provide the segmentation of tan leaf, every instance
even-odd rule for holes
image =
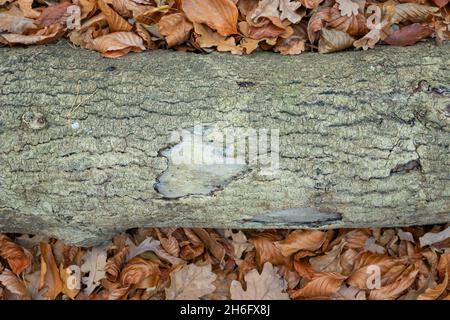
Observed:
[[[79,5],[81,9],[81,17],[80,17],[82,20],[86,18],[91,16],[91,12],[92,14],[96,8],[97,4],[97,0],[79,0]]]
[[[420,243],[420,246],[423,247],[434,244],[434,243],[441,242],[449,238],[450,238],[450,227],[449,225],[446,229],[440,232],[435,233],[431,232],[425,234],[421,237],[419,239]]]
[[[183,13],[176,13],[174,14],[166,15],[162,17],[158,23],[159,32],[166,37],[166,41],[169,48],[183,43],[189,40],[190,34],[194,26],[187,19]]]
[[[443,294],[447,287],[448,283],[448,272],[446,272],[444,280],[438,285],[436,287],[432,288],[427,288],[424,293],[420,294],[417,299],[418,300],[435,300],[437,299]]]
[[[324,298],[329,298],[333,294],[338,291],[346,277],[338,273],[325,272],[323,273],[317,273],[313,279],[313,280],[308,282],[303,288],[293,291],[290,295],[293,299]]]
[[[395,12],[391,20],[392,23],[396,23],[408,21],[411,22],[421,22],[427,19],[428,16],[439,11],[439,8],[431,6],[426,5],[422,5],[414,3],[404,3],[395,5]]]
[[[349,16],[347,17],[355,16],[358,14],[359,8],[359,4],[354,2],[350,0],[336,0],[336,1],[338,4],[339,9],[342,16]]]
[[[218,51],[228,51],[234,54],[242,54],[242,48],[238,47],[235,42],[235,38],[231,37],[226,38],[215,32],[207,27],[200,24],[194,23],[194,28],[195,32],[198,36],[196,39],[196,43],[202,48],[216,47]]]
[[[384,286],[379,289],[375,289],[370,291],[368,299],[371,300],[390,300],[395,299],[398,297],[407,289],[413,284],[419,271],[418,263],[410,266],[392,283],[388,285]]]
[[[51,245],[43,242],[40,244],[41,260],[41,270],[40,289],[44,289],[45,293],[44,294],[48,299],[53,300],[62,292],[63,288],[63,283],[60,277],[60,273],[58,268],[56,264]]]
[[[82,291],[88,296],[100,285],[100,281],[106,278],[106,274],[105,270],[107,258],[107,253],[106,251],[109,244],[105,244],[98,246],[94,247],[89,251],[86,252],[84,256],[84,262],[81,266],[81,271],[86,275],[82,277],[82,281],[87,287]]]
[[[237,27],[238,11],[234,2],[230,0],[182,0],[182,9],[191,22],[199,24],[205,24],[216,31],[223,36],[229,36],[237,33]]]
[[[194,264],[189,264],[182,267],[182,268],[171,273],[170,278],[171,280],[170,287],[165,290],[167,300],[197,300],[206,295],[214,292],[216,288],[212,283],[214,282],[217,276],[211,271],[211,264],[199,267]]]
[[[306,49],[305,45],[306,41],[306,40],[297,36],[293,36],[286,39],[281,39],[280,43],[275,46],[274,50],[275,52],[279,52],[283,55],[294,55],[299,54],[305,51]]]
[[[157,46],[154,41],[153,41],[149,32],[145,26],[144,24],[137,22],[135,24],[136,29],[136,33],[144,40],[144,44],[146,48],[151,49],[155,49],[158,47]]]
[[[124,55],[131,51],[136,52],[140,52],[144,50],[143,40],[139,36],[132,32],[115,32],[94,39],[92,42],[93,47],[98,51],[101,52],[104,57],[116,58]]]
[[[338,300],[366,300],[366,294],[364,290],[360,290],[359,288],[354,287],[343,284],[338,291],[333,294],[331,298]]]
[[[301,21],[302,17],[307,13],[305,12],[301,14],[297,13],[297,11],[301,6],[301,2],[294,0],[295,1],[287,0],[280,0],[279,6],[279,10],[281,11],[280,19],[282,20],[287,19],[291,22],[295,24]]]
[[[234,252],[235,258],[240,259],[245,251],[251,250],[254,246],[250,243],[245,235],[242,231],[237,231],[239,232],[235,233],[228,229],[225,233],[226,237],[231,237],[232,239],[231,243],[234,249]]]
[[[99,8],[105,16],[106,19],[110,28],[111,32],[117,32],[122,31],[126,32],[132,30],[132,25],[130,24],[115,11],[103,0],[98,0],[97,4]]]
[[[14,273],[7,269],[6,269],[1,273],[0,274],[0,283],[9,291],[15,295],[20,299],[26,300],[30,300],[31,298],[27,290],[25,285]]]
[[[30,268],[32,261],[32,255],[27,249],[23,248],[15,243],[8,237],[5,235],[0,234],[0,257],[4,258],[7,262],[12,271],[17,275]]]
[[[40,16],[40,12],[32,8],[32,7],[34,0],[19,0],[17,1],[21,10],[26,18],[29,18],[34,19]]]
[[[346,33],[344,32],[333,29],[327,29],[325,28],[320,30],[320,36],[318,48],[319,53],[328,53],[340,51],[344,50],[352,46],[355,39]]]
[[[342,273],[343,269],[340,263],[340,256],[343,249],[347,242],[343,241],[339,244],[334,246],[331,250],[327,252],[323,255],[315,257],[309,259],[309,261],[316,272],[333,272]]]
[[[257,7],[254,9],[250,17],[252,22],[256,24],[259,23],[260,19],[263,18],[271,18],[273,17],[280,18],[280,13],[278,10],[280,0],[260,0]]]
[[[289,297],[285,291],[286,287],[285,281],[279,276],[271,263],[265,262],[261,275],[256,269],[254,269],[247,273],[244,278],[246,283],[246,290],[244,291],[240,282],[238,281],[232,281],[230,289],[232,300],[287,300]]]
[[[59,25],[55,25],[57,24],[38,30],[35,34],[25,35],[13,33],[8,34],[4,33],[5,34],[0,34],[0,42],[4,42],[10,45],[16,45],[21,44],[25,45],[42,44],[46,44],[54,41],[62,37],[64,33],[64,29]]]
[[[275,246],[280,249],[283,255],[287,257],[300,250],[306,250],[313,251],[317,250],[321,247],[325,240],[325,232],[318,230],[295,230],[289,234],[285,240],[275,242]]]
[[[35,29],[38,27],[34,24],[34,20],[20,16],[15,15],[8,12],[0,12],[0,32],[3,31],[20,34],[30,29]]]

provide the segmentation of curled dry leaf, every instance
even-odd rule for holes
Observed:
[[[19,15],[12,14],[8,12],[0,12],[0,32],[4,31],[12,33],[23,33],[28,30],[37,28],[33,19],[30,19]]]
[[[341,257],[341,253],[347,242],[343,241],[340,244],[336,245],[328,252],[323,255],[316,257],[310,258],[309,261],[312,267],[314,268],[315,272],[333,272],[342,273],[343,269],[340,262]]]
[[[104,15],[108,23],[111,32],[117,32],[122,31],[127,32],[132,30],[132,25],[130,24],[123,18],[114,10],[103,0],[98,0],[97,5]]]
[[[35,18],[39,17],[40,13],[32,7],[34,0],[18,0],[17,2],[21,11],[23,12],[23,15],[27,18],[35,19]]]
[[[396,46],[407,46],[412,45],[425,38],[429,37],[433,32],[433,31],[430,27],[422,25],[418,23],[413,24],[402,27],[398,30],[391,34],[386,38],[384,40],[385,43]],[[414,242],[411,233],[407,241]],[[405,234],[403,231],[402,235],[405,236]]]
[[[229,36],[237,33],[237,27],[238,11],[234,2],[230,0],[182,0],[182,9],[191,22],[199,24],[205,24],[216,31],[223,36]]]
[[[376,254],[369,252],[363,252],[355,259],[354,271],[346,281],[348,284],[361,289],[367,289],[367,282],[369,278],[373,273],[371,270],[373,268],[379,268],[382,279],[386,279],[385,274],[395,266],[400,264],[403,269],[403,265],[401,261],[393,258],[386,255]]]
[[[284,279],[279,276],[271,263],[265,262],[261,275],[256,269],[254,269],[247,273],[244,278],[246,283],[246,290],[244,291],[240,282],[235,280],[231,284],[230,291],[232,300],[287,300],[290,296],[285,292],[286,286]]]
[[[347,33],[337,30],[333,29],[329,29],[323,28],[325,29],[321,29],[319,43],[318,47],[319,53],[328,53],[340,51],[344,50],[352,46],[355,39]]]
[[[291,298],[295,299],[322,298],[329,298],[330,296],[338,291],[346,277],[338,273],[328,272],[322,273],[317,273],[314,278],[310,281],[302,288],[294,291],[290,294]]]
[[[0,34],[0,43],[3,42],[9,45],[25,45],[42,44],[46,44],[54,41],[60,38],[64,33],[64,29],[59,25],[55,24],[55,25],[50,26],[39,30],[34,33],[29,35],[25,35],[13,33],[7,34],[6,33]]]
[[[166,37],[166,41],[169,48],[181,44],[185,42],[189,39],[193,26],[187,19],[183,13],[176,13],[174,14],[166,15],[162,17],[158,23],[159,32]]]
[[[194,23],[194,30],[197,35],[196,39],[196,43],[202,48],[207,48],[216,47],[218,51],[224,52],[228,51],[234,54],[242,54],[242,48],[237,46],[233,37],[226,38],[215,32],[207,27],[200,24]]]
[[[215,280],[217,276],[211,271],[211,264],[199,267],[194,264],[189,264],[182,267],[182,268],[171,273],[170,278],[170,287],[165,290],[167,300],[197,300],[202,297],[215,291],[216,287],[212,284]]]
[[[391,20],[392,23],[396,23],[408,21],[411,22],[421,22],[427,19],[428,16],[439,11],[439,8],[431,6],[426,5],[422,5],[414,3],[404,3],[395,5],[395,11]]]
[[[53,254],[51,245],[47,243],[40,243],[41,261],[41,275],[39,288],[43,290],[43,295],[47,297],[48,299],[53,300],[62,292],[63,288],[63,283],[60,277],[60,273],[58,268]]]
[[[131,51],[136,52],[140,52],[146,49],[145,48],[142,38],[132,32],[117,32],[109,34],[94,39],[92,42],[93,48],[101,53],[104,57],[117,58],[122,56],[126,54]]]
[[[203,228],[192,228],[193,232],[200,238],[202,242],[219,262],[220,263],[222,262],[225,256],[225,250],[223,245],[217,241],[217,236],[214,232],[210,232]]]
[[[9,266],[13,272],[17,275],[30,268],[32,261],[32,255],[27,249],[23,248],[15,243],[8,237],[5,235],[0,234],[0,257],[6,260]]]
[[[31,299],[31,298],[24,283],[17,277],[14,273],[7,269],[0,273],[0,284],[1,284],[10,292],[18,297],[18,299],[27,300]]]
[[[380,300],[395,299],[398,297],[407,289],[413,284],[419,271],[419,264],[417,263],[410,266],[405,270],[403,272],[394,282],[388,285],[384,286],[379,289],[375,289],[370,291],[368,298],[370,300]]]
[[[343,284],[339,289],[339,290],[332,295],[332,298],[336,300],[366,300],[366,294],[364,290],[360,290],[359,288],[354,287]]]
[[[36,24],[43,26],[49,26],[53,24],[58,23],[65,26],[68,15],[67,9],[72,4],[69,2],[64,2],[59,4],[54,5],[50,5],[42,10],[39,17],[36,20]]]
[[[297,36],[293,36],[286,39],[281,39],[280,43],[275,46],[274,50],[275,52],[279,52],[283,55],[294,55],[299,54],[305,51],[306,49],[306,40]]]
[[[431,245],[445,240],[449,238],[450,238],[450,227],[449,225],[446,229],[440,232],[435,233],[431,232],[427,233],[421,237],[419,239],[421,248],[422,247],[423,247]]]
[[[447,289],[448,283],[448,270],[445,274],[444,280],[440,283],[440,284],[433,288],[427,288],[424,293],[420,294],[417,299],[418,300],[435,300],[439,298],[445,291]]]
[[[281,239],[277,236],[269,233],[263,233],[253,237],[249,241],[255,246],[256,252],[256,258],[258,266],[262,267],[266,262],[270,262],[274,265],[279,265],[288,264],[289,262],[288,258],[284,256],[278,246],[275,245],[275,242]]]
[[[156,262],[144,259],[139,257],[136,257],[131,260],[126,265],[121,272],[120,281],[122,285],[127,287],[134,284],[138,288],[151,288],[156,286],[158,282],[160,277],[160,273],[159,264]]]
[[[294,253],[302,250],[306,250],[313,251],[317,250],[321,247],[325,240],[325,232],[318,230],[296,230],[291,232],[285,240],[275,242],[275,246],[280,249],[281,253],[285,256],[288,257]]]
[[[115,255],[107,260],[105,267],[105,271],[106,277],[109,281],[116,282],[118,279],[123,266],[126,261],[127,256],[128,252],[128,247],[124,246],[126,247],[121,248]]]

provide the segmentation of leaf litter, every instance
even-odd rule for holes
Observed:
[[[346,300],[425,300],[450,299],[449,273],[450,269],[450,238],[448,225],[444,225],[397,228],[379,228],[323,230],[227,230],[194,228],[148,228],[134,229],[114,237],[111,241],[89,248],[70,246],[55,239],[29,235],[0,234],[0,300],[27,300],[32,299],[67,300],[108,299],[112,300],[185,299],[193,300],[204,299],[236,300],[247,299],[323,299]]]

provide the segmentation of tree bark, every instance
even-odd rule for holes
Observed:
[[[131,55],[115,60],[103,59],[96,53],[71,47],[62,41],[56,45],[19,48],[0,48],[0,231],[43,234],[77,245],[93,245],[129,228],[149,226],[217,227],[222,228],[322,228],[399,226],[449,222],[450,218],[450,71],[450,45],[437,46],[427,43],[406,48],[384,47],[364,52],[347,52],[329,55],[307,54],[289,57],[268,53],[239,56],[216,53],[205,55],[167,51],[155,51]],[[274,175],[262,174],[262,163],[225,165],[211,164],[178,164],[171,157],[177,148],[197,146],[186,134],[200,124],[204,125],[201,132],[220,132],[225,129],[251,128],[260,134],[264,130],[279,130],[279,150],[272,144],[266,155],[279,156],[279,168]],[[208,156],[216,155],[218,139],[201,136]],[[178,140],[172,136],[179,128],[188,130]]]

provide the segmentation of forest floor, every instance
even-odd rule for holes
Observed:
[[[339,299],[352,300],[381,299],[417,299],[421,300],[450,299],[450,285],[448,279],[450,268],[450,224],[443,225],[396,228],[347,229],[331,230],[235,230],[171,228],[157,228],[134,229],[96,247],[83,248],[66,245],[55,239],[25,235],[0,235],[0,299],[94,299],[132,299],[136,300],[183,299],[239,300],[244,299]]]

